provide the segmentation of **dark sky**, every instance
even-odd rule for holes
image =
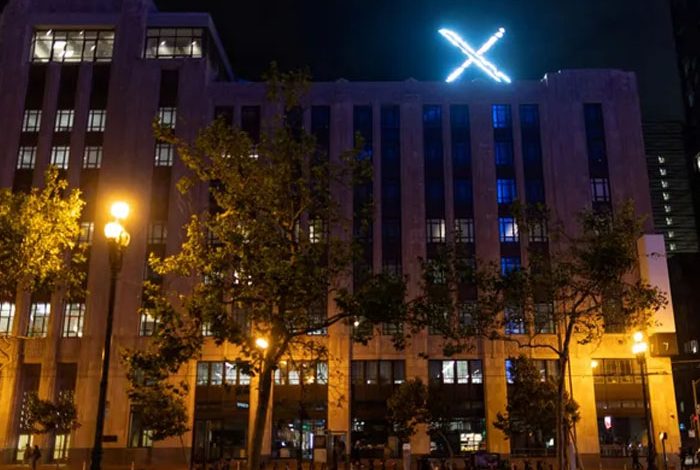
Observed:
[[[438,35],[437,29],[444,26],[454,28],[476,49],[501,25],[507,29],[505,37],[486,55],[513,79],[536,79],[549,72],[567,68],[618,68],[637,72],[646,119],[679,119],[682,113],[668,0],[294,0],[155,0],[162,11],[207,11],[212,15],[228,51],[234,72],[241,78],[256,80],[273,59],[284,68],[309,66],[315,79],[400,80],[412,77],[421,80],[442,80],[463,58],[462,54]],[[465,78],[481,77],[479,70],[467,70]]]
[[[235,74],[240,78],[257,80],[273,59],[286,69],[309,66],[315,79],[332,80],[343,77],[352,80],[401,80],[411,77],[421,80],[442,80],[463,59],[463,55],[436,33],[439,27],[452,27],[477,49],[500,25],[506,28],[506,36],[488,52],[486,56],[513,79],[539,79],[547,72],[570,68],[617,68],[637,72],[643,110],[647,120],[682,119],[682,107],[669,10],[669,0],[250,0],[155,0],[162,11],[205,11],[212,15],[227,50]],[[471,66],[462,77],[467,80],[483,76]]]

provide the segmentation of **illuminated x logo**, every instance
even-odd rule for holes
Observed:
[[[506,29],[500,28],[476,51],[456,33],[448,29],[439,29],[439,33],[465,54],[468,58],[461,66],[456,69],[447,77],[446,82],[451,82],[458,78],[466,68],[467,68],[473,63],[481,69],[495,81],[510,83],[511,81],[509,77],[497,69],[496,66],[486,59],[483,55],[486,52],[504,35]]]

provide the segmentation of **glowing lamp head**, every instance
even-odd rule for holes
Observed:
[[[269,346],[268,340],[264,338],[260,337],[262,338],[257,338],[255,341],[255,343],[257,347],[264,350],[268,348]]]
[[[634,333],[632,337],[634,341],[634,342],[638,343],[643,341],[644,337],[643,333],[640,331],[638,331]]]
[[[647,350],[647,343],[645,342],[637,342],[633,344],[632,349],[633,354],[638,355],[644,354]]]
[[[353,323],[353,325],[355,328],[359,327],[360,323],[360,321],[359,320],[355,320]]]
[[[125,231],[122,225],[118,222],[114,221],[115,222],[110,222],[105,225],[105,236],[109,239],[115,240],[119,238]]]
[[[119,220],[123,220],[127,218],[129,214],[129,205],[125,202],[119,201],[114,203],[113,203],[110,209],[110,213],[115,219]]]
[[[599,361],[594,359],[592,359],[591,362],[591,368],[596,369],[599,365]]]

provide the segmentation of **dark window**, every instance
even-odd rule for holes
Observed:
[[[508,141],[498,141],[494,143],[494,153],[496,165],[501,166],[507,166],[513,164],[513,146],[512,142]]]
[[[526,201],[530,204],[545,203],[544,192],[544,186],[542,180],[536,179],[529,179],[525,181],[526,193]]]
[[[404,361],[400,360],[395,361],[387,360],[373,360],[361,361],[352,361],[351,371],[352,385],[379,385],[400,384],[404,382],[405,378],[405,366]]]
[[[470,180],[464,179],[454,179],[454,194],[455,204],[458,206],[471,206],[473,199],[472,184]]]

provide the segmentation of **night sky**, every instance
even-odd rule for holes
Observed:
[[[478,48],[500,25],[507,29],[505,36],[486,55],[513,79],[539,79],[547,72],[570,68],[617,68],[637,72],[645,120],[682,119],[682,107],[668,0],[309,0],[155,0],[163,11],[207,11],[213,17],[228,53],[235,74],[242,79],[257,80],[273,59],[284,69],[309,67],[316,80],[402,80],[411,77],[421,80],[442,80],[465,57],[446,41],[436,32],[441,27],[449,27],[459,32],[474,48]],[[463,82],[484,76],[471,66],[463,76]]]

